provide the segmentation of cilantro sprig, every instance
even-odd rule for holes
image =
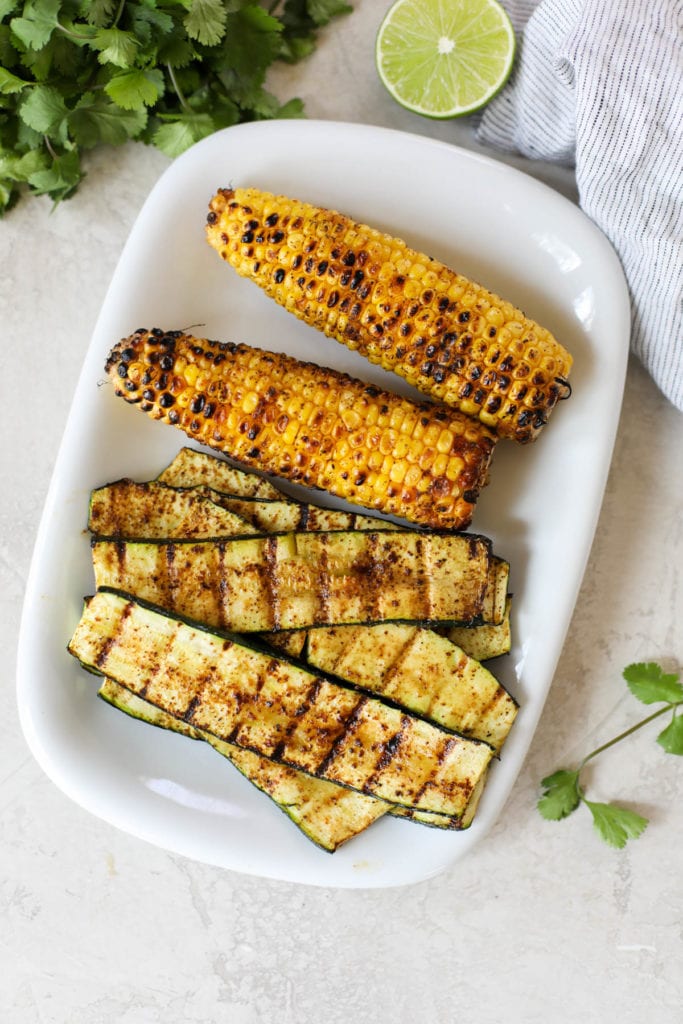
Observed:
[[[16,202],[22,192],[47,195],[57,202],[73,195],[84,175],[83,153],[99,144],[119,145],[132,138],[156,146],[172,158],[213,131],[245,121],[304,116],[302,100],[294,98],[282,103],[264,86],[268,69],[277,59],[296,63],[315,47],[318,30],[333,18],[352,9],[344,0],[276,0],[267,4],[254,0],[117,0],[0,0],[0,215]]]
[[[560,820],[572,813],[583,803],[590,811],[596,831],[607,844],[622,849],[628,840],[641,836],[649,821],[635,812],[611,803],[599,803],[587,799],[580,781],[581,772],[589,761],[661,716],[670,714],[670,723],[657,735],[657,742],[667,753],[683,755],[683,714],[679,711],[683,704],[683,689],[678,674],[665,673],[656,662],[630,664],[624,669],[623,676],[632,694],[644,705],[661,704],[660,708],[591,752],[573,769],[559,769],[542,780],[543,793],[537,804],[539,812],[548,820]]]

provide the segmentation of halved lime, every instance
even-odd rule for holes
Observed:
[[[396,0],[381,24],[376,41],[376,65],[381,80],[391,94],[402,106],[416,113],[434,118],[452,118],[471,113],[485,105],[504,85],[511,71],[515,52],[515,37],[508,15],[496,0]]]

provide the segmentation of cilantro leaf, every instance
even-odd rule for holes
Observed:
[[[0,0],[0,20],[4,19],[21,5],[13,0]]]
[[[113,76],[105,86],[105,91],[116,104],[126,110],[142,110],[146,106],[152,106],[164,92],[164,79],[162,71],[156,68],[148,70],[133,69]]]
[[[55,87],[39,85],[34,87],[18,109],[24,123],[37,132],[50,136],[61,136],[60,130],[67,112],[65,101],[59,91]]]
[[[83,3],[84,15],[87,21],[93,26],[103,27],[111,23],[116,9],[116,0],[91,0]]]
[[[99,51],[98,59],[101,64],[110,63],[118,67],[127,68],[134,64],[139,47],[138,41],[133,34],[113,27],[99,30],[92,41],[93,48]]]
[[[282,27],[280,23],[262,9],[250,4],[241,10],[230,15],[228,19],[226,36],[221,46],[219,78],[228,90],[232,98],[243,108],[251,110],[264,100],[262,89],[267,67],[278,56],[281,47],[280,38]]]
[[[643,703],[648,704],[660,702],[675,703],[683,701],[683,687],[678,681],[678,674],[665,674],[657,663],[648,663],[636,663],[628,666],[624,670],[623,675],[632,694]]]
[[[541,781],[545,791],[539,800],[537,806],[540,813],[547,820],[560,820],[566,817],[578,807],[581,801],[581,791],[579,785],[579,770],[559,770]]]
[[[318,29],[351,7],[343,0],[77,0],[0,0],[0,215],[16,201],[22,190],[49,195],[56,201],[71,195],[83,176],[80,161],[83,151],[100,144],[118,145],[131,138],[156,145],[172,158],[209,133],[241,121],[304,116],[302,100],[276,97],[265,88],[267,70],[277,60],[299,61],[314,48]]]
[[[35,194],[48,194],[56,203],[65,198],[76,188],[82,177],[79,156],[75,150],[55,158],[49,168],[32,173],[28,180]]]
[[[662,748],[668,753],[679,755],[683,755],[683,715],[679,714],[674,716],[671,722],[657,737],[657,741]]]
[[[648,824],[648,820],[632,811],[607,803],[590,802],[584,801],[591,812],[595,827],[601,837],[607,844],[619,849],[623,848],[628,840],[640,836]]]
[[[188,36],[207,46],[215,46],[223,39],[226,29],[227,12],[223,0],[192,0],[189,11],[184,23]]]
[[[10,94],[19,92],[27,86],[29,82],[17,76],[3,67],[0,67],[0,93],[5,94]]]
[[[0,178],[0,218],[14,205],[18,198],[18,191],[12,181]]]
[[[152,40],[153,33],[155,34],[154,45],[159,46],[161,42],[167,35],[175,30],[176,24],[172,16],[166,12],[157,9],[156,7],[142,3],[129,5],[131,12],[131,22],[130,29],[135,37],[146,45]],[[182,30],[182,25],[178,27]]]
[[[99,143],[114,145],[120,145],[128,139],[137,137],[145,126],[147,118],[146,110],[124,110],[103,95],[92,93],[85,93],[74,108],[68,115],[68,124],[70,133],[76,143],[86,148],[91,148]]]
[[[273,116],[277,119],[297,119],[305,117],[303,102],[301,99],[295,97],[280,107]]]
[[[48,167],[50,162],[50,156],[45,148],[30,150],[22,156],[12,155],[4,153],[0,156],[0,178],[12,180],[16,182],[28,181],[30,176]]]
[[[307,0],[306,7],[309,15],[316,25],[321,26],[327,25],[333,17],[351,12],[352,7],[343,0]]]
[[[161,125],[154,134],[153,139],[154,143],[162,152],[171,157],[178,156],[196,142],[212,133],[216,127],[213,118],[207,113],[201,114],[186,114],[171,122]]]
[[[23,17],[13,18],[10,23],[10,27],[15,36],[29,49],[39,50],[47,45],[58,23],[58,14],[61,4],[61,0],[41,0],[40,3],[26,4]]]
[[[666,752],[683,756],[683,713],[678,713],[678,707],[683,705],[683,689],[679,682],[679,673],[665,674],[658,663],[633,663],[624,669],[623,675],[632,693],[645,704],[659,703],[664,705],[595,749],[583,758],[577,771],[560,770],[542,781],[546,790],[538,804],[538,810],[546,818],[554,820],[564,817],[583,802],[591,812],[596,829],[604,841],[615,848],[623,848],[629,838],[637,838],[648,824],[647,819],[629,810],[607,803],[600,803],[587,800],[580,785],[580,773],[588,762],[669,711],[673,714],[669,724],[657,737],[657,741]]]
[[[183,32],[175,28],[171,33],[167,34],[159,41],[158,58],[160,63],[167,64],[175,68],[188,66],[196,56],[195,48]]]

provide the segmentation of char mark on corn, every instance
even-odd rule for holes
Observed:
[[[251,188],[221,189],[211,200],[207,223],[207,240],[237,272],[259,284],[269,296],[305,322],[402,377],[423,392],[478,419],[501,436],[525,443],[535,438],[558,400],[569,396],[568,378],[572,357],[549,332],[505,300],[399,240],[333,211]]]
[[[328,492],[359,505],[404,518],[418,525],[460,530],[469,525],[480,489],[485,484],[496,437],[487,427],[450,408],[429,402],[415,403],[341,373],[283,355],[236,344],[201,339],[176,331],[140,330],[114,347],[105,366],[118,394],[154,418],[179,427],[191,438],[222,452],[245,466]]]

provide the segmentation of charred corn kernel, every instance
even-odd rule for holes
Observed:
[[[105,365],[119,395],[156,419],[179,427],[194,440],[228,454],[237,462],[310,486],[320,488],[355,502],[429,527],[460,530],[469,524],[480,488],[485,483],[496,438],[492,432],[453,409],[427,402],[415,403],[338,372],[254,348],[196,338],[178,331],[165,332],[140,330],[114,347]],[[418,434],[428,433],[438,439],[453,438],[449,450],[438,454],[439,472],[419,466],[420,458],[427,447]],[[177,400],[167,388],[178,361],[184,365],[184,390]],[[411,436],[387,425],[391,421],[414,424]],[[203,381],[202,390],[188,383],[187,367],[196,366],[196,382]],[[385,427],[367,424],[370,417],[378,425],[378,409],[385,418]],[[328,442],[329,459],[324,454],[322,441]],[[134,378],[128,368],[140,367]],[[326,423],[325,438],[319,428]]]
[[[393,370],[422,391],[470,415],[493,424],[497,433],[523,443],[535,438],[559,399],[569,394],[567,379],[573,359],[549,331],[528,319],[510,303],[440,263],[410,248],[402,241],[353,221],[337,212],[249,188],[221,189],[211,200],[207,229],[208,241],[237,272],[257,282],[269,296],[309,324],[389,370]],[[519,362],[527,363],[541,401],[511,397],[510,390]]]
[[[418,464],[421,469],[430,471],[435,459],[436,452],[431,448],[425,448],[420,456]]]

